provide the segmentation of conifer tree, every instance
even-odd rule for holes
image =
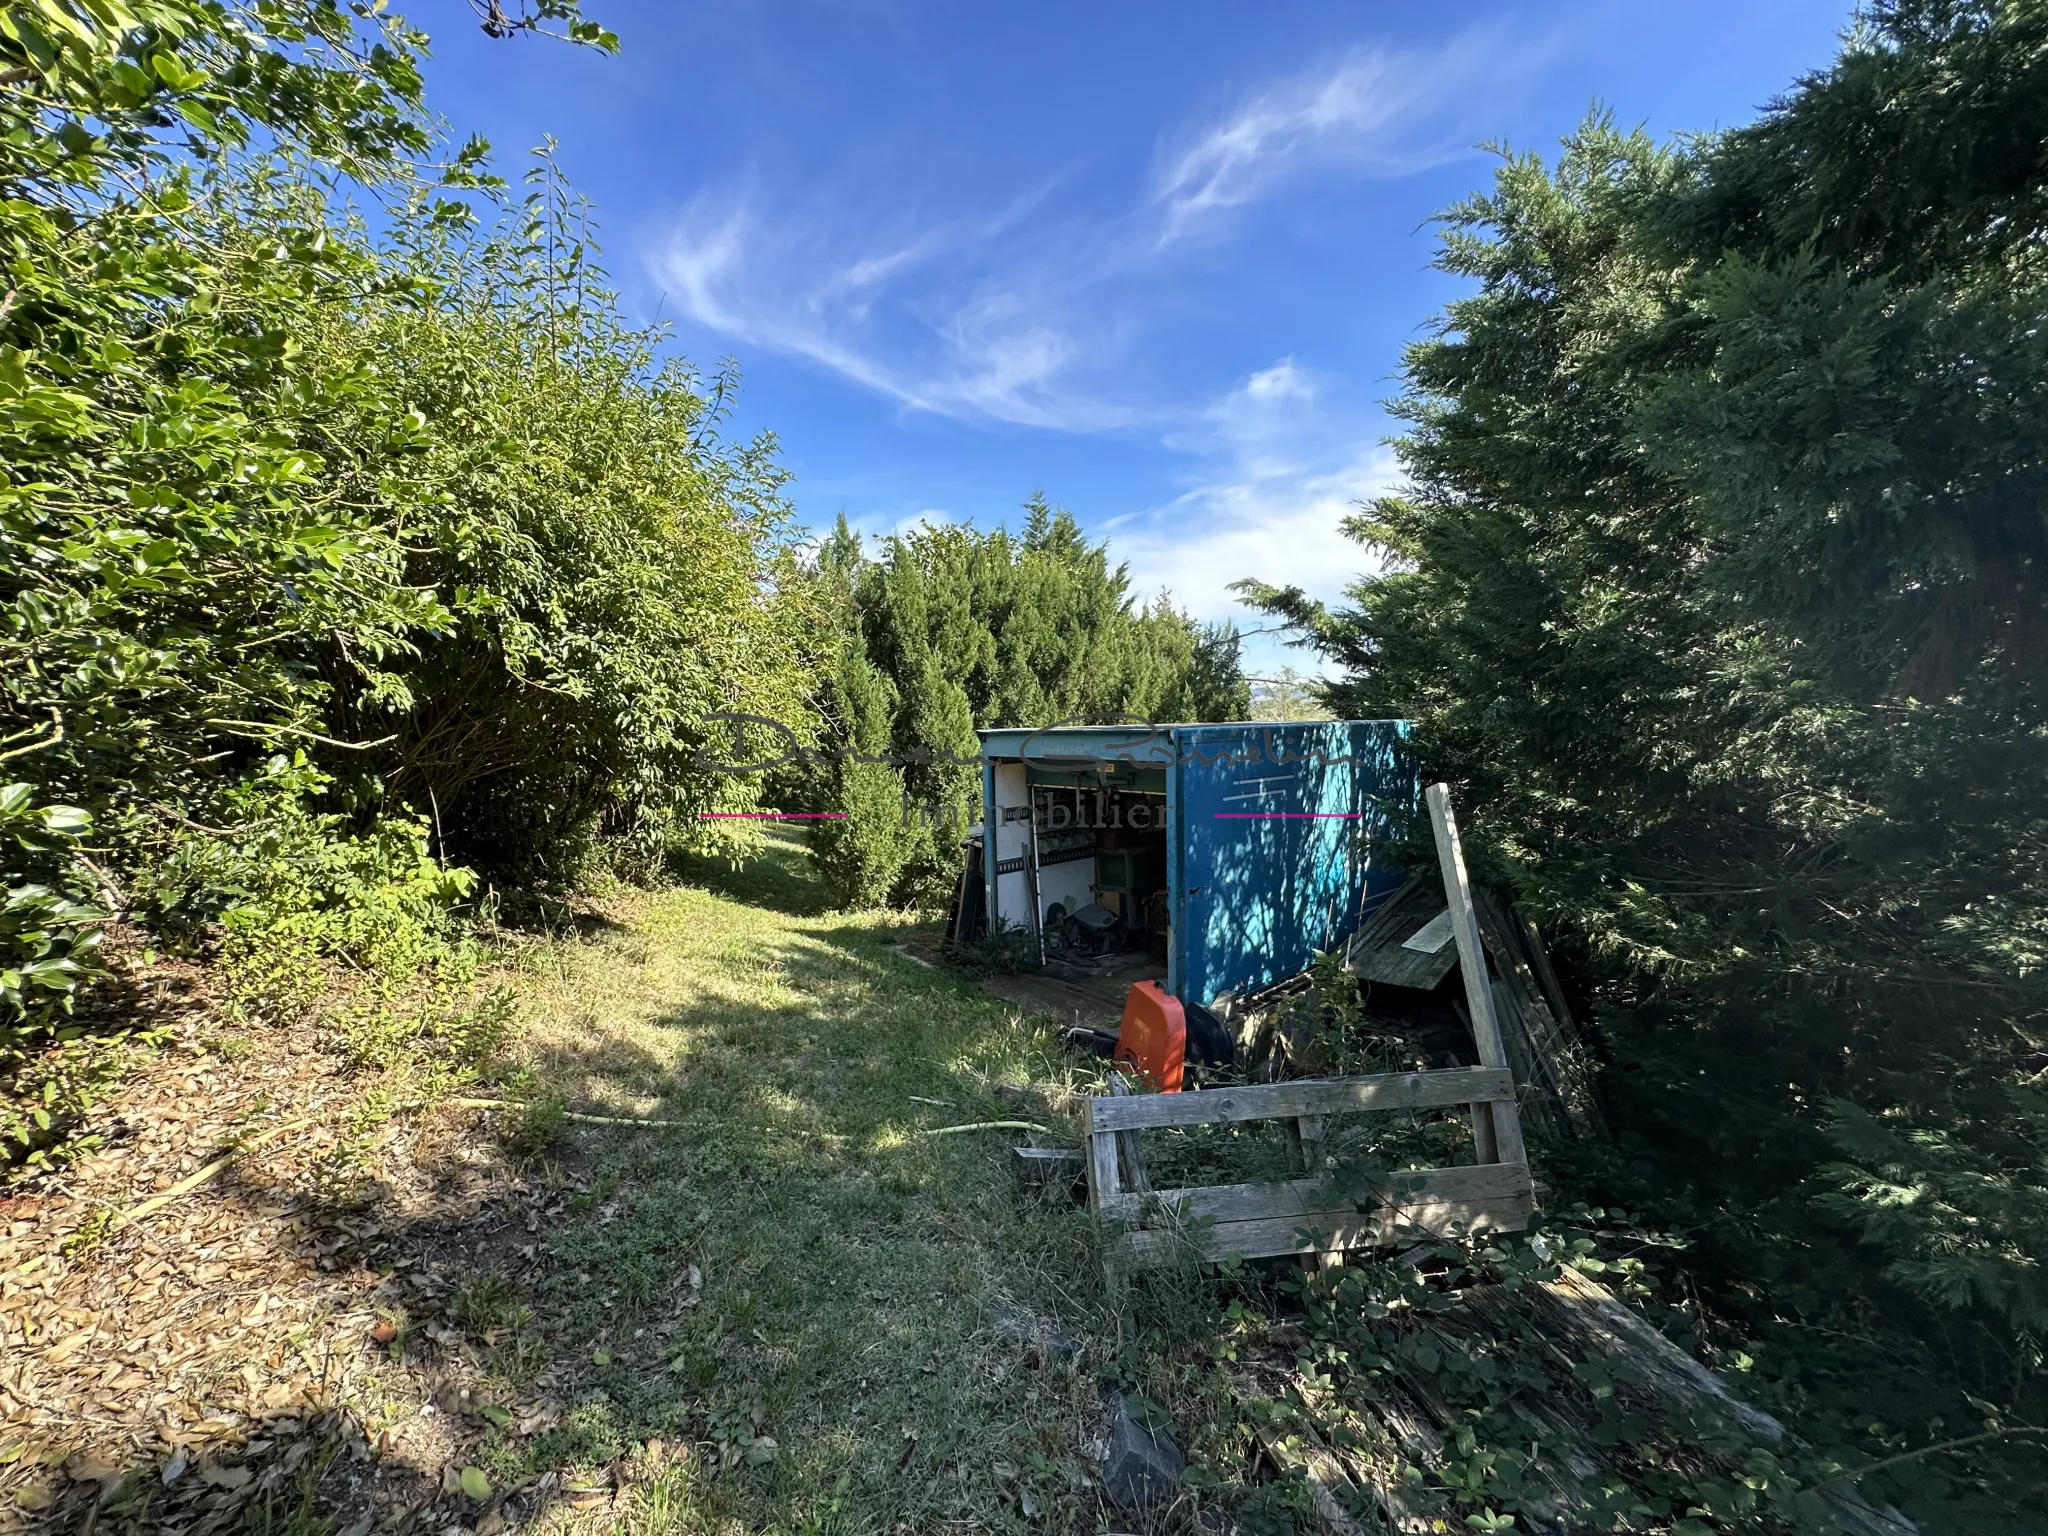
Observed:
[[[819,580],[847,596],[836,600],[861,639],[858,663],[848,651],[824,709],[835,741],[851,740],[854,693],[875,704],[883,690],[865,681],[865,666],[886,689],[894,792],[887,834],[873,825],[879,777],[832,765],[812,791],[817,807],[866,816],[871,825],[858,835],[840,821],[820,824],[815,845],[835,862],[829,881],[840,900],[873,900],[880,889],[898,903],[937,903],[948,897],[961,864],[961,840],[979,815],[978,729],[1133,716],[1160,719],[1241,718],[1249,702],[1234,629],[1198,626],[1163,596],[1142,608],[1133,603],[1127,570],[1109,563],[1107,546],[1089,542],[1070,513],[1039,495],[1028,501],[1022,537],[1001,529],[985,534],[963,524],[925,528],[885,540],[879,559],[868,559],[844,520],[819,556]],[[870,809],[857,814],[849,794],[858,785]]]
[[[1610,1099],[1634,1154],[1625,1198],[1679,1199],[1697,1183],[1718,1191],[1699,1219],[1763,1310],[1819,1332],[1882,1315],[1932,1336],[1933,1326],[1872,1270],[1941,1309],[1972,1349],[2031,1351],[2048,1319],[2042,973],[2048,957],[2048,307],[2048,5],[1987,0],[1899,0],[1875,6],[1834,67],[1804,80],[1753,126],[1669,148],[1591,119],[1554,164],[1512,155],[1488,192],[1450,210],[1439,266],[1473,285],[1406,359],[1404,491],[1365,508],[1348,531],[1390,558],[1332,614],[1294,590],[1246,588],[1347,668],[1331,699],[1340,712],[1411,717],[1427,770],[1463,781],[1475,857],[1576,936],[1614,1058]],[[1969,1419],[1955,1378],[1912,1407]],[[2010,1394],[2013,1379],[1978,1374],[1970,1391]]]
[[[824,887],[835,904],[849,908],[878,907],[890,898],[907,851],[898,831],[900,780],[890,764],[895,695],[887,678],[869,661],[854,589],[864,563],[859,540],[842,515],[820,555],[818,578],[823,607],[834,627],[828,672],[821,683],[820,712],[824,720],[816,792],[810,802],[815,808],[843,813],[842,818],[819,820],[811,827],[810,844]]]

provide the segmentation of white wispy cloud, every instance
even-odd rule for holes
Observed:
[[[1261,479],[1297,473],[1315,456],[1329,429],[1323,406],[1325,379],[1290,356],[1252,374],[1217,400],[1199,408],[1165,433],[1163,440],[1171,448],[1200,457],[1227,458],[1239,478]]]
[[[1035,240],[1029,259],[1002,258],[1001,239],[1044,195],[1036,190],[987,218],[947,220],[894,238],[874,234],[874,217],[857,220],[823,209],[773,211],[755,188],[700,192],[673,220],[646,258],[651,274],[686,319],[732,341],[805,358],[916,411],[1073,431],[1101,430],[1133,423],[1143,414],[1078,382],[1083,363],[1108,360],[1120,327],[1078,313],[1081,290],[1065,261],[1072,241]]]
[[[1160,136],[1149,181],[1120,211],[1060,205],[1068,174],[1053,175],[982,211],[931,213],[915,193],[889,205],[886,174],[846,175],[862,192],[857,204],[824,192],[772,199],[757,178],[702,190],[681,208],[644,252],[649,273],[686,320],[732,341],[806,359],[915,411],[1070,431],[1096,431],[1171,420],[1185,403],[1135,400],[1118,374],[1149,313],[1143,285],[1159,280],[1192,237],[1223,238],[1234,226],[1232,216],[1309,171],[1339,169],[1362,175],[1404,175],[1471,147],[1474,103],[1495,101],[1545,44],[1498,28],[1471,28],[1432,49],[1364,48],[1245,93],[1214,117]]]
[[[1341,523],[1364,502],[1397,486],[1401,471],[1390,449],[1359,446],[1367,431],[1354,410],[1328,409],[1326,381],[1288,357],[1252,374],[1217,400],[1193,414],[1167,440],[1192,456],[1196,466],[1188,488],[1169,504],[1118,521],[1106,529],[1115,557],[1127,563],[1146,596],[1162,588],[1199,619],[1253,622],[1230,584],[1247,578],[1300,587],[1322,601],[1337,600],[1354,580],[1377,567],[1375,554],[1342,534]],[[1251,648],[1265,661],[1279,655],[1279,646],[1268,644]]]
[[[1506,30],[1493,26],[1467,29],[1434,49],[1403,49],[1381,46],[1354,49],[1337,61],[1253,92],[1161,157],[1152,194],[1160,216],[1158,242],[1165,246],[1215,222],[1221,213],[1259,200],[1290,179],[1314,168],[1344,164],[1363,174],[1405,176],[1469,148],[1469,126],[1459,104],[1487,98],[1482,86],[1504,73]]]
[[[1334,601],[1360,575],[1375,567],[1372,553],[1343,535],[1340,524],[1364,500],[1388,490],[1398,479],[1390,460],[1377,453],[1335,468],[1286,479],[1213,483],[1189,493],[1136,528],[1110,532],[1111,548],[1149,591],[1163,589],[1197,618],[1244,620],[1245,612],[1230,584],[1247,578],[1302,587],[1313,597]]]

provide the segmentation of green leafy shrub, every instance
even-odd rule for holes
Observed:
[[[247,1005],[294,1017],[336,966],[382,988],[417,969],[460,970],[470,865],[519,895],[613,869],[650,873],[668,848],[730,837],[699,810],[746,803],[752,784],[696,771],[705,715],[724,708],[792,715],[811,684],[796,583],[780,580],[786,512],[772,439],[732,446],[718,436],[736,382],[657,357],[658,334],[625,326],[602,284],[586,219],[543,154],[527,200],[513,203],[476,142],[448,154],[434,139],[420,94],[423,35],[383,9],[307,0],[29,0],[0,25],[0,171],[9,187],[0,223],[0,742],[26,784],[0,833],[12,839],[30,803],[90,814],[111,903],[181,943],[217,944]],[[46,1013],[88,974],[95,917],[70,885],[10,874],[3,926],[9,1011]],[[541,8],[577,41],[614,46],[566,0]],[[374,232],[346,210],[359,188],[375,185],[383,214]]]
[[[730,444],[720,434],[738,384],[731,372],[707,379],[659,352],[660,332],[628,326],[605,285],[587,219],[542,149],[523,204],[480,226],[441,220],[427,201],[407,212],[387,257],[432,276],[433,303],[391,290],[334,315],[306,340],[310,355],[396,383],[422,422],[419,450],[394,467],[381,455],[375,418],[335,419],[326,426],[336,463],[346,453],[357,477],[382,474],[387,517],[409,524],[408,576],[439,594],[447,625],[388,658],[374,678],[331,647],[319,655],[337,733],[378,743],[361,756],[383,795],[436,822],[449,854],[514,896],[541,885],[570,888],[589,872],[647,876],[674,850],[709,851],[733,842],[732,826],[701,813],[751,808],[760,780],[698,766],[724,712],[800,721],[820,656],[803,589],[784,571],[790,514],[772,438]]]
[[[101,971],[96,954],[106,913],[88,903],[74,887],[70,856],[90,826],[90,817],[77,807],[36,805],[30,784],[0,785],[0,846],[6,849],[4,898],[0,898],[0,1064],[36,1033],[46,1032],[52,1014],[69,1013],[78,984]]]
[[[273,757],[220,796],[227,825],[219,829],[161,819],[130,829],[131,844],[145,860],[129,887],[135,909],[151,926],[190,945],[217,949],[239,999],[286,1019],[302,1013],[326,989],[327,964],[336,964],[383,991],[429,970],[459,977],[473,973],[476,953],[460,906],[476,887],[468,869],[444,867],[430,852],[426,825],[385,816],[360,835],[349,830],[349,818],[310,808],[332,782],[303,752]]]
[[[0,902],[0,1166],[31,1169],[48,1168],[88,1149],[85,1142],[69,1143],[74,1126],[90,1108],[115,1069],[114,1053],[84,1039],[71,1014],[79,986],[106,973],[98,954],[108,913],[84,899],[78,864],[81,841],[90,829],[90,817],[75,807],[37,805],[28,784],[0,785],[0,876],[6,887]]]

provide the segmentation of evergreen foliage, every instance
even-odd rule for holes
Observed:
[[[817,561],[816,583],[833,595],[843,635],[842,658],[819,711],[826,722],[824,763],[808,791],[814,809],[846,811],[847,822],[822,824],[812,833],[830,891],[848,905],[887,897],[905,903],[939,903],[950,894],[961,864],[960,839],[978,816],[980,785],[976,729],[1135,717],[1156,721],[1242,719],[1250,706],[1234,628],[1198,625],[1162,596],[1140,607],[1132,598],[1127,569],[1110,565],[1106,545],[1089,543],[1070,514],[1037,495],[1027,503],[1023,535],[948,524],[890,537],[870,559],[843,520]],[[888,719],[887,752],[854,755],[893,758],[893,767],[851,760],[856,747],[881,735],[871,722],[884,710]],[[890,780],[888,828],[854,826],[880,801],[884,774]]]
[[[899,832],[901,781],[892,764],[896,694],[887,676],[870,660],[860,624],[855,587],[864,563],[860,542],[842,517],[819,558],[818,581],[835,645],[819,690],[823,737],[835,749],[821,758],[811,805],[842,813],[842,819],[818,821],[811,832],[811,846],[825,890],[842,906],[855,909],[879,906],[888,900],[903,864],[906,840]]]
[[[1461,780],[1493,875],[1576,935],[1614,1058],[1607,1081],[1637,1185],[1711,1234],[1733,1311],[1788,1348],[1838,1349],[1871,1374],[1854,1387],[1805,1384],[1842,1433],[1934,1439],[1976,1418],[1962,1391],[2038,1416],[2047,1186],[2048,707],[2042,662],[2048,630],[2048,5],[1900,0],[1873,8],[1834,66],[1803,81],[1753,126],[1669,148],[1590,119],[1555,164],[1509,155],[1490,190],[1446,214],[1441,267],[1474,285],[1406,359],[1406,491],[1363,510],[1348,530],[1391,560],[1332,614],[1292,590],[1251,589],[1348,670],[1330,696],[1340,714],[1410,716],[1429,770]],[[1901,1496],[1970,1500],[1971,1473],[1916,1459],[1895,1474]],[[1996,1449],[2005,1498],[2037,1476],[2008,1443]],[[1890,1342],[1859,1357],[1819,1340],[1874,1333]]]

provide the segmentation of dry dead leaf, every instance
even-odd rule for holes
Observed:
[[[12,1355],[0,1345],[0,1468],[11,1475],[0,1495],[0,1533],[34,1523],[65,1499],[138,1468],[158,1489],[155,1512],[197,1535],[238,1528],[251,1495],[276,1486],[333,1446],[368,1469],[368,1504],[341,1515],[344,1536],[367,1536],[401,1501],[416,1502],[410,1468],[463,1467],[460,1438],[476,1427],[429,1420],[393,1436],[332,1406],[346,1401],[421,1401],[452,1374],[459,1391],[478,1362],[452,1351],[421,1361],[359,1346],[400,1339],[401,1306],[439,1323],[434,1300],[474,1269],[473,1243],[496,1225],[478,1218],[494,1201],[526,1194],[509,1165],[451,1195],[434,1159],[490,1164],[487,1143],[435,1150],[406,1119],[392,1122],[371,1150],[379,1181],[374,1204],[338,1206],[326,1193],[320,1163],[337,1138],[310,1130],[238,1164],[232,1199],[218,1181],[118,1232],[84,1261],[62,1252],[62,1241],[93,1211],[127,1209],[151,1192],[174,1187],[255,1126],[306,1118],[342,1126],[363,1102],[364,1074],[293,1032],[252,1032],[228,1071],[197,1038],[217,1036],[219,1019],[194,1010],[177,1027],[187,1033],[136,1065],[94,1113],[105,1144],[67,1169],[60,1193],[0,1195],[0,1338],[15,1341]],[[558,1406],[524,1403],[518,1423],[531,1434],[558,1422]],[[133,1536],[133,1520],[118,1512],[100,1517],[101,1536]],[[329,1343],[301,1336],[311,1318],[335,1319]],[[166,1461],[134,1454],[153,1438]],[[399,1465],[390,1480],[376,1466],[386,1457]]]

